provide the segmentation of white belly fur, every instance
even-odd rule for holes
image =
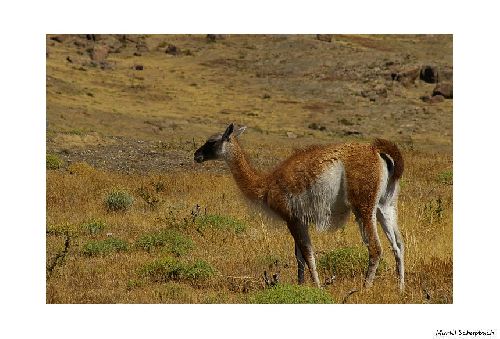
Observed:
[[[346,222],[350,212],[350,207],[347,198],[347,193],[345,171],[343,164],[340,161],[335,163],[319,176],[315,183],[305,191],[297,195],[290,195],[288,198],[288,204],[293,216],[295,216],[305,224],[314,223],[318,230],[336,229],[342,227]]]

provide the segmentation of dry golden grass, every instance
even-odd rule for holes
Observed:
[[[70,172],[65,170],[47,171],[47,227],[51,232],[47,237],[47,264],[64,248],[64,230],[70,235],[70,246],[62,265],[57,265],[47,279],[47,303],[208,303],[236,303],[245,302],[252,292],[263,288],[263,271],[280,272],[281,282],[295,283],[296,269],[292,239],[283,223],[262,215],[242,198],[229,174],[197,173],[172,173],[157,175],[127,175],[102,171],[82,165],[83,170]],[[451,159],[447,156],[406,152],[407,169],[403,182],[399,205],[400,227],[406,243],[406,263],[407,287],[403,296],[398,293],[394,261],[388,242],[380,229],[388,269],[379,273],[372,289],[362,290],[363,274],[352,277],[339,277],[335,283],[325,288],[337,303],[352,289],[359,289],[347,301],[358,303],[452,303],[452,186],[440,179],[440,174],[451,169]],[[203,259],[216,269],[216,275],[205,281],[174,281],[166,283],[152,282],[138,273],[145,264],[169,255],[161,250],[150,253],[133,246],[142,235],[164,229],[175,229],[193,241],[194,247],[189,254],[181,256],[180,260]],[[345,228],[336,232],[311,232],[318,256],[326,252],[343,247],[361,246],[361,240],[357,226],[351,219]],[[109,234],[130,243],[127,251],[89,258],[83,254],[83,245],[92,240],[105,239]],[[240,233],[229,230],[208,229],[197,230],[196,219],[206,213],[232,217],[246,224],[246,229]],[[104,203],[107,193],[118,188],[127,191],[136,199],[133,205],[127,212],[109,212]],[[107,226],[94,236],[80,226],[91,220],[100,220]],[[155,197],[158,202],[153,208],[139,194],[141,187]],[[191,213],[196,205],[200,206],[200,216],[193,218]],[[322,271],[322,279],[327,278]]]

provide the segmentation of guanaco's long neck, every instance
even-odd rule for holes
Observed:
[[[237,139],[233,138],[230,144],[227,144],[226,154],[225,159],[240,190],[250,199],[255,200],[262,200],[264,196],[266,184],[266,176],[255,170],[253,166],[250,163],[247,156],[238,143]]]

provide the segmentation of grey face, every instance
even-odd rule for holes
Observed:
[[[206,142],[206,143],[197,150],[194,155],[194,160],[199,163],[209,160],[216,160],[221,158],[223,154],[224,148],[225,143],[231,142],[230,136],[238,137],[246,128],[245,126],[238,128],[235,132],[235,128],[232,122],[226,129],[224,133],[211,136]]]
[[[223,142],[224,142],[222,138],[222,134],[218,134],[211,137],[206,141],[204,145],[197,150],[194,155],[194,160],[199,163],[209,160],[215,160],[220,158],[222,147]]]

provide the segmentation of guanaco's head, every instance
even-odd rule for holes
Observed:
[[[233,140],[241,134],[246,128],[246,126],[240,127],[236,129],[232,122],[226,129],[224,133],[214,135],[208,138],[204,145],[197,150],[194,155],[194,160],[199,163],[209,160],[215,160],[222,159],[226,153],[228,144],[231,144]]]

